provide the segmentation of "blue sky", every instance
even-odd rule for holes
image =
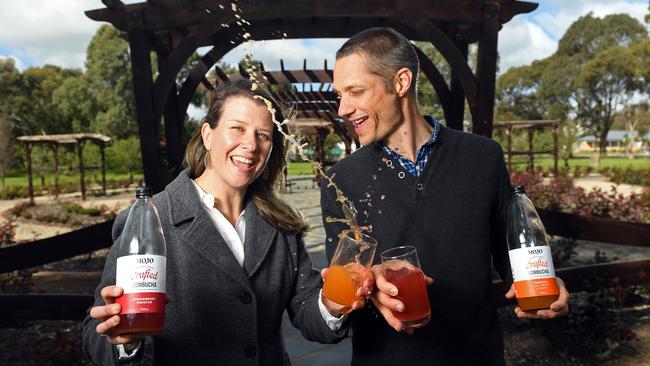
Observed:
[[[0,0],[0,57],[13,57],[20,70],[33,65],[40,66],[48,63],[66,67],[83,67],[87,45],[100,23],[92,21],[83,14],[84,10],[104,7],[100,0],[32,0],[26,1]],[[499,39],[499,50],[501,58],[500,73],[511,67],[523,65],[552,54],[557,47],[557,42],[569,25],[579,17],[592,11],[596,17],[623,11],[641,20],[647,12],[648,0],[542,0],[537,10],[530,14],[516,17],[504,26]],[[223,60],[233,64],[247,52],[251,52],[269,68],[280,68],[280,58],[285,59],[285,66],[289,68],[302,67],[303,58],[307,58],[308,67],[322,67],[324,58],[328,58],[328,66],[333,67],[333,54],[344,40],[338,39],[291,40],[269,41],[241,45],[227,55]],[[140,2],[133,0],[126,3]]]

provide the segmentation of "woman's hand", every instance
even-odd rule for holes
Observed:
[[[374,278],[372,272],[365,267],[359,265],[359,267],[357,271],[363,279],[362,285],[357,289],[356,296],[362,300],[353,301],[352,307],[344,312],[342,312],[341,306],[328,299],[321,293],[321,301],[331,315],[337,317],[348,314],[349,312],[361,309],[365,306],[365,299],[373,293],[374,289]],[[321,276],[324,282],[327,275],[328,268],[323,268],[321,271]]]
[[[140,340],[144,339],[144,335],[133,335],[129,334],[119,335],[114,334],[115,327],[119,324],[120,320],[119,314],[121,310],[120,304],[116,303],[115,299],[119,297],[123,294],[123,288],[116,286],[106,286],[101,291],[101,295],[106,305],[91,307],[90,314],[91,317],[100,321],[96,328],[96,332],[101,335],[106,337],[111,344],[123,344],[127,352],[136,347]]]

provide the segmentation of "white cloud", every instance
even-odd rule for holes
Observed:
[[[0,55],[0,60],[4,60],[5,59],[10,58],[14,60],[14,64],[17,70],[21,71],[25,69],[25,65],[24,64],[19,58],[14,55]]]
[[[629,2],[623,1],[591,0],[579,0],[575,1],[550,1],[549,8],[553,3],[557,3],[553,10],[533,15],[533,19],[550,35],[555,39],[559,40],[571,24],[580,17],[590,12],[597,17],[603,17],[611,14],[622,13],[628,14],[635,18],[644,24],[644,17],[648,10],[648,3],[644,1]]]
[[[39,66],[48,63],[66,67],[83,67],[87,45],[98,27],[102,24],[86,17],[83,11],[105,7],[100,1],[68,0],[55,1],[47,0],[13,1],[9,0],[1,0],[0,5],[0,23],[2,27],[0,34],[0,48],[9,50],[20,58],[24,63]]]
[[[223,59],[223,61],[235,66],[246,53],[252,53],[254,58],[262,61],[266,69],[280,70],[280,59],[284,61],[285,69],[302,69],[303,65],[303,60],[307,59],[307,68],[312,69],[322,69],[324,66],[324,60],[327,59],[327,64],[329,69],[333,69],[336,50],[344,43],[345,39],[312,39],[308,40],[293,39],[279,40],[262,41],[247,43],[240,45],[227,54]]]
[[[502,73],[511,67],[529,64],[534,60],[544,58],[552,54],[557,48],[557,42],[550,38],[548,34],[539,26],[523,18],[516,18],[505,25],[499,34],[499,38],[498,49],[500,57],[499,71]]]

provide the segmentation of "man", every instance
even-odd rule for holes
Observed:
[[[491,263],[507,284],[512,282],[505,239],[505,231],[510,191],[510,183],[500,146],[492,140],[443,127],[434,118],[420,114],[416,98],[416,81],[419,65],[414,48],[404,36],[390,28],[373,28],[353,36],[337,51],[333,86],[340,99],[339,115],[351,121],[363,147],[331,168],[328,174],[356,207],[358,225],[369,227],[370,234],[379,242],[375,263],[382,251],[396,246],[411,245],[417,248],[423,272],[434,279],[428,291],[431,305],[431,319],[428,325],[416,330],[406,329],[392,313],[404,310],[404,304],[396,298],[397,288],[385,280],[378,264],[372,268],[377,283],[370,307],[350,315],[353,341],[352,365],[504,365],[503,341],[492,293]],[[337,223],[327,223],[326,217],[344,217],[333,189],[322,183],[321,201],[327,238],[327,254],[330,260],[337,243],[337,235],[346,227]],[[549,310],[541,310],[532,315],[515,308],[515,313],[522,318],[553,318],[567,313],[568,294],[562,281],[558,279],[561,295]],[[514,298],[512,287],[505,297]]]

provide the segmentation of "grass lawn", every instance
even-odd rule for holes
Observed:
[[[314,171],[311,163],[302,161],[298,161],[300,162],[290,162],[287,169],[288,171],[288,175],[314,175]]]
[[[606,157],[600,159],[600,169],[607,168],[629,168],[637,170],[650,170],[650,158],[642,157],[638,157],[633,159],[629,159],[626,157]],[[577,166],[582,167],[588,167],[591,163],[591,159],[588,157],[577,157],[569,160],[569,167],[573,168]],[[545,170],[553,167],[553,157],[535,157],[534,161],[535,167],[540,166],[544,168]],[[524,169],[528,163],[528,158],[523,156],[513,157],[513,170]],[[558,161],[558,168],[562,168],[564,165],[564,161],[560,158]]]
[[[6,177],[4,183],[5,187],[14,186],[28,186],[28,179],[26,175],[25,176],[13,177]],[[61,174],[59,178],[61,184],[70,183],[79,183],[79,175],[77,174],[73,175]],[[85,182],[88,183],[101,182],[101,173],[95,172],[85,174]],[[129,179],[129,173],[121,174],[106,172],[106,180],[124,180]],[[55,174],[43,174],[45,185],[55,185]],[[34,186],[40,186],[42,183],[41,174],[33,174],[33,182]],[[137,180],[142,177],[142,174],[134,174],[134,180]]]

